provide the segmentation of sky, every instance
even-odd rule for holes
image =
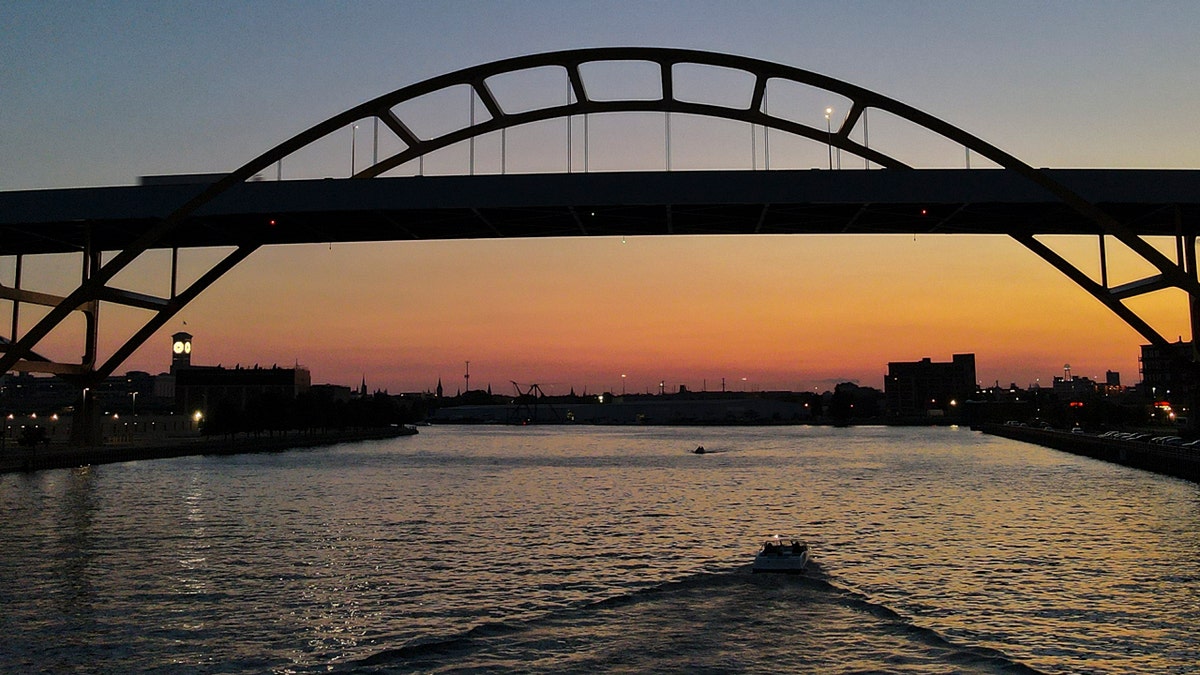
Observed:
[[[363,101],[440,74],[513,56],[584,47],[663,46],[738,54],[815,71],[888,95],[980,137],[1034,166],[1064,168],[1198,168],[1200,148],[1193,112],[1200,108],[1199,4],[1191,2],[645,2],[583,1],[295,2],[58,2],[0,0],[0,190],[134,184],[143,175],[231,171],[276,144]],[[548,393],[693,389],[825,390],[844,380],[881,388],[888,363],[974,352],[981,384],[1047,384],[1071,363],[1073,374],[1102,378],[1108,369],[1135,384],[1141,336],[1049,265],[1004,236],[660,237],[348,244],[271,247],[256,252],[185,309],[119,369],[161,372],[168,368],[171,332],[193,333],[195,364],[306,365],[315,381],[397,391],[460,390],[468,360],[471,386],[501,393],[536,382]],[[762,161],[762,135],[743,126],[672,120],[672,169],[743,168]],[[593,170],[660,169],[664,162],[662,117],[636,115],[593,121],[588,160]],[[562,171],[566,166],[565,126],[510,131],[506,144],[507,171]],[[342,132],[284,165],[284,179],[345,175],[353,147],[360,163],[369,153],[369,131]],[[871,140],[918,167],[963,166],[964,154],[872,118]],[[1133,302],[1166,337],[1189,339],[1184,298],[1170,291]],[[63,292],[78,275],[77,257],[26,259],[23,285]],[[771,136],[771,168],[811,168],[827,159],[824,146]],[[110,350],[128,333],[136,312],[106,305],[101,316],[102,347]],[[162,293],[167,262],[158,253],[128,275],[128,288]],[[412,112],[434,126],[469,114],[452,93]],[[425,173],[467,173],[467,149],[458,146],[425,160]],[[42,347],[49,356],[79,360],[77,321]],[[1052,241],[1091,272],[1095,267],[1096,241]],[[478,140],[478,171],[497,170],[497,140]],[[718,97],[735,86],[715,76],[696,91]],[[618,69],[597,72],[595,81],[637,86]],[[212,258],[212,251],[188,251],[184,270]],[[0,283],[12,284],[13,260],[0,258]],[[806,99],[804,115],[820,117],[825,101]],[[519,83],[508,93],[513,100],[536,95]],[[1138,272],[1116,256],[1116,277]],[[0,302],[0,325],[10,325],[11,307]]]

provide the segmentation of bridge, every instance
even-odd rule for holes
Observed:
[[[199,209],[182,226],[162,235],[155,248],[237,246],[250,239],[270,244],[532,237],[740,234],[857,234],[1097,235],[1097,223],[1015,173],[1002,170],[929,169],[898,171],[712,171],[449,176],[240,183]],[[89,246],[106,251],[122,251],[207,185],[188,183],[0,193],[4,254],[11,255],[78,253]],[[1043,174],[1073,191],[1143,236],[1176,236],[1181,222],[1196,222],[1200,212],[1200,172],[1181,170],[1043,170]]]
[[[1168,342],[1125,302],[1167,288],[1186,292],[1194,333],[1200,319],[1195,237],[1200,229],[1200,171],[1036,169],[975,136],[894,99],[824,75],[750,58],[687,50],[648,48],[599,48],[525,56],[468,68],[405,87],[347,110],[275,146],[229,174],[148,180],[139,186],[0,192],[0,256],[13,259],[14,279],[0,282],[0,308],[7,300],[11,330],[0,342],[0,371],[54,372],[86,388],[102,380],[194,298],[258,248],[273,244],[400,240],[536,237],[737,234],[986,234],[1010,236],[1066,275],[1154,344]],[[769,141],[768,131],[805,139],[828,149],[828,166],[801,170],[762,169],[710,171],[671,171],[671,117],[699,115],[747,124],[752,143]],[[503,158],[505,133],[511,128],[559,118],[584,120],[582,171],[572,165],[574,132],[567,131],[567,172],[552,174],[507,174],[474,174],[474,140],[499,133]],[[663,114],[666,128],[665,171],[590,172],[586,122],[594,116],[629,112]],[[380,127],[399,150],[358,167],[352,158],[350,177],[320,180],[264,180],[273,167],[279,179],[286,159],[360,123]],[[868,121],[873,110],[894,116],[963,147],[966,160],[982,157],[998,169],[920,169],[871,145]],[[654,95],[615,99],[591,95],[587,74],[594,63],[646,63],[658,78]],[[470,122],[448,131],[420,132],[405,118],[406,104],[442,92],[459,90],[469,95]],[[26,255],[79,254],[81,283],[70,294],[58,295],[25,287],[20,276]],[[842,120],[804,121],[768,102],[780,84],[806,87],[850,103]],[[157,297],[118,288],[111,281],[146,252],[165,249],[173,251],[168,295]],[[699,100],[677,87],[688,67],[735,73],[747,83],[745,99],[733,104]],[[143,310],[148,317],[110,356],[96,353],[100,305],[113,304]],[[561,101],[531,106],[515,104],[496,94],[499,81],[531,72],[560,79]],[[396,177],[393,172],[443,148],[471,143],[470,175]],[[55,361],[38,353],[38,345],[75,313],[84,315],[80,361]],[[1040,235],[1079,235],[1097,239],[1099,279],[1081,269],[1035,237]],[[179,249],[217,246],[233,250],[188,285],[180,285],[177,264]],[[1154,270],[1147,278],[1110,285],[1106,251],[1114,244],[1129,250]],[[22,305],[48,308],[30,329],[19,331]],[[863,169],[835,170],[834,154],[860,158]],[[1165,255],[1150,239],[1171,237],[1175,255]]]

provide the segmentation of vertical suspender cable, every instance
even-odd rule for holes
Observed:
[[[475,91],[473,85],[469,89],[469,127],[473,128],[475,125]],[[474,176],[475,144],[475,136],[471,135],[469,141],[469,174]]]
[[[566,115],[566,156],[567,173],[573,173],[572,139],[573,135],[573,115]],[[567,107],[571,106],[572,98],[572,89],[570,77],[570,71],[567,72],[565,101]]]
[[[665,159],[666,171],[670,172],[672,167],[671,164],[671,114],[669,110],[665,114],[665,148],[666,154]]]
[[[18,341],[19,314],[20,300],[14,297],[12,310],[10,340],[14,343]],[[20,291],[21,286],[22,266],[23,254],[16,254],[15,260],[14,290]]]
[[[841,168],[841,148],[839,144],[836,150],[836,167],[839,171]],[[845,117],[842,122],[839,126],[839,136],[840,136],[845,126]],[[847,111],[846,115],[849,115],[849,111]]]
[[[750,127],[751,133],[751,147],[752,171],[757,171],[756,127],[755,123],[751,123]]]
[[[864,108],[862,116],[863,130],[864,147],[869,149],[868,116],[868,110]],[[864,157],[865,169],[869,170],[870,166],[870,161],[868,157]]]
[[[770,126],[764,123],[764,170],[769,171],[770,167],[769,142],[769,134]],[[768,92],[764,89],[762,105],[764,115],[769,116]]]

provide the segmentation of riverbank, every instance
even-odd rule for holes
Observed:
[[[7,447],[0,455],[0,473],[76,467],[90,465],[198,455],[221,455],[268,452],[276,452],[369,440],[385,439],[418,434],[415,428],[404,426],[330,432],[308,432],[294,431],[270,436],[245,434],[229,437],[191,437],[162,440],[152,443],[117,443],[91,447],[75,447],[64,445],[25,447]]]
[[[980,432],[1020,441],[1027,442],[1062,451],[1200,483],[1200,449],[1172,447],[1145,442],[1098,437],[1094,435],[999,424],[979,424],[971,427]]]

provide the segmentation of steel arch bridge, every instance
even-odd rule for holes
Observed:
[[[86,214],[105,200],[89,192],[67,195],[85,203],[78,214],[6,218],[0,194],[0,256],[15,257],[14,285],[0,285],[0,299],[11,302],[11,337],[0,339],[0,370],[55,373],[88,388],[106,377],[195,297],[261,246],[282,241],[277,232],[236,219],[220,241],[189,239],[184,230],[223,203],[250,203],[243,212],[261,216],[248,192],[254,177],[338,131],[363,121],[381,124],[403,148],[336,182],[341,200],[360,193],[342,186],[373,182],[387,172],[430,153],[487,134],[546,120],[608,113],[655,112],[732,120],[804,138],[879,165],[883,171],[860,171],[896,186],[924,183],[894,180],[896,176],[925,175],[899,158],[884,153],[852,138],[870,109],[881,110],[933,132],[1000,166],[1002,171],[976,170],[973,174],[998,174],[1001,183],[1020,182],[1031,200],[1056,203],[1056,222],[1067,219],[1070,226],[1004,227],[980,231],[1007,234],[1068,276],[1152,343],[1168,342],[1124,302],[1128,299],[1168,288],[1183,290],[1189,298],[1194,336],[1200,297],[1195,251],[1196,215],[1200,199],[1170,197],[1131,214],[1098,206],[1096,197],[1086,198],[1057,172],[1036,169],[975,136],[895,99],[818,73],[747,57],[680,49],[635,47],[570,50],[511,58],[452,72],[395,90],[342,112],[275,146],[234,171],[204,185],[136,193],[131,199],[145,201],[136,215]],[[397,107],[426,95],[465,85],[486,112],[488,118],[441,134],[423,136],[415,132]],[[850,111],[835,127],[827,117],[824,129],[770,113],[764,99],[771,81],[800,84],[850,100]],[[590,95],[582,68],[604,62],[642,62],[657,67],[660,93],[657,97],[610,100]],[[731,106],[685,100],[676,94],[676,69],[681,65],[725,69],[744,74],[754,81],[749,99]],[[563,102],[527,110],[507,110],[493,91],[494,78],[545,68],[561,70],[568,95]],[[81,282],[65,297],[21,287],[22,256],[71,250],[82,254]],[[171,249],[170,293],[163,298],[116,288],[113,278],[152,249]],[[97,353],[100,303],[111,303],[148,311],[151,317],[104,360]],[[1098,281],[1039,241],[1033,235],[1058,231],[1099,237],[1100,277]],[[85,317],[82,357],[79,363],[55,362],[38,354],[37,346],[76,311]],[[1116,286],[1109,285],[1105,246],[1109,238],[1126,246],[1155,270],[1144,279]],[[178,249],[218,243],[235,249],[191,283],[179,287]],[[50,308],[28,331],[19,335],[19,314],[22,303]],[[737,183],[796,183],[814,180],[769,170]],[[509,235],[472,207],[483,232],[462,231],[460,238]],[[1149,234],[1175,237],[1177,259],[1170,259],[1144,238]],[[573,205],[568,210],[580,234],[613,233],[583,224]],[[720,231],[759,232],[771,205],[765,197],[755,227]],[[841,183],[864,182],[862,177],[831,180],[828,173],[821,184],[834,191]],[[684,171],[655,178],[673,186],[690,179]],[[593,173],[585,179],[590,187],[620,179]],[[1131,219],[1153,218],[1153,227],[1130,227]],[[560,236],[564,231],[530,234],[522,229],[515,236]],[[33,211],[54,210],[35,197]],[[939,218],[941,223],[952,223],[960,208]],[[665,233],[679,233],[671,227],[671,210],[667,208]],[[863,197],[854,223],[872,199]],[[713,184],[713,179],[696,175],[697,184]],[[779,232],[826,231],[797,227]],[[487,177],[460,177],[484,185]],[[776,184],[776,198],[788,186]],[[101,252],[116,252],[106,262]]]

